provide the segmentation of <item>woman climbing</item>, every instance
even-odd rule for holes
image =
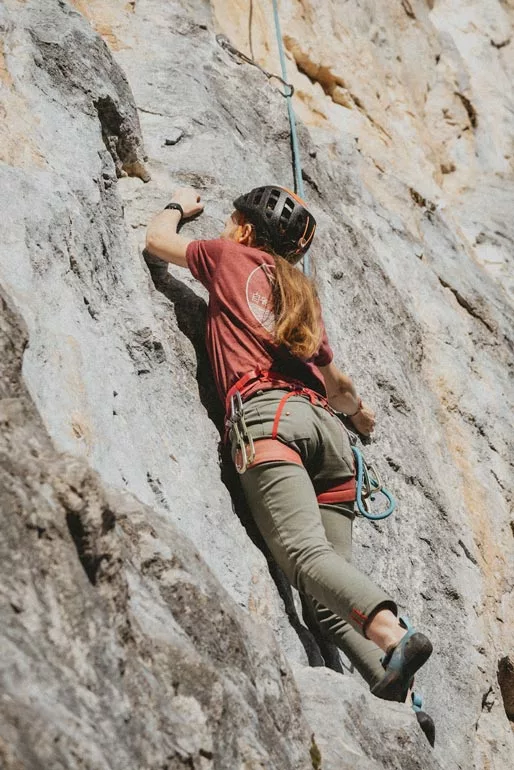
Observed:
[[[158,258],[186,268],[206,287],[210,296],[207,327],[207,346],[218,391],[227,408],[227,435],[251,512],[272,554],[293,585],[309,597],[320,627],[346,654],[379,698],[405,702],[415,673],[433,652],[429,639],[398,618],[396,602],[351,564],[351,535],[354,516],[355,480],[353,457],[348,435],[333,410],[345,413],[359,432],[367,436],[374,430],[375,414],[359,397],[351,379],[334,365],[314,284],[294,266],[313,241],[315,220],[298,197],[278,185],[256,188],[234,200],[234,209],[218,239],[191,241],[176,233],[181,219],[197,215],[204,209],[199,193],[191,188],[177,189],[170,204],[149,223],[146,250]]]

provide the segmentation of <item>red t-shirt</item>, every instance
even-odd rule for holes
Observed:
[[[230,387],[245,374],[253,370],[272,370],[303,383],[307,386],[325,395],[325,387],[322,375],[317,367],[327,365],[334,359],[324,327],[322,341],[318,352],[308,362],[292,355],[283,345],[277,345],[273,340],[274,320],[271,287],[275,261],[272,256],[258,249],[241,245],[227,239],[193,241],[188,245],[186,255],[188,265],[194,277],[204,285],[210,294],[207,325],[207,347],[219,395],[223,402]]]

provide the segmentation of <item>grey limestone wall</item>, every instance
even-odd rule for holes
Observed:
[[[435,654],[417,679],[439,735],[432,753],[407,706],[384,704],[369,695],[363,682],[343,669],[332,648],[318,644],[299,618],[299,604],[265,554],[244,509],[233,472],[220,470],[217,452],[222,419],[204,349],[205,292],[183,269],[146,265],[142,251],[146,223],[179,185],[194,185],[205,196],[205,214],[183,228],[190,237],[216,236],[238,192],[269,179],[293,185],[287,117],[283,97],[257,70],[236,62],[218,46],[207,2],[67,3],[60,0],[3,0],[0,7],[1,164],[1,444],[2,583],[0,757],[5,768],[219,768],[494,768],[509,768],[512,754],[512,672],[513,588],[512,469],[512,305],[501,285],[474,260],[449,212],[432,204],[393,176],[388,182],[394,206],[374,196],[365,183],[366,160],[344,132],[327,140],[299,124],[306,188],[320,228],[312,253],[327,326],[337,359],[378,413],[377,432],[365,454],[378,462],[400,504],[397,514],[382,525],[357,522],[355,560],[386,588],[434,642]],[[477,183],[477,207],[486,227],[493,228],[488,195]],[[406,225],[402,214],[421,217],[418,236]]]

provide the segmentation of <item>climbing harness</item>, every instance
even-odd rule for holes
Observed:
[[[227,414],[226,427],[226,439],[232,429],[235,440],[235,450],[234,461],[237,472],[242,474],[249,468],[269,461],[282,461],[303,465],[299,453],[281,441],[278,436],[279,424],[285,406],[288,400],[294,396],[302,396],[308,398],[311,404],[322,407],[334,414],[326,398],[302,383],[273,371],[252,370],[239,379],[229,390],[226,399]],[[359,513],[366,518],[375,521],[384,519],[391,515],[397,505],[391,494],[383,485],[380,475],[373,464],[367,464],[361,452],[355,445],[357,436],[341,424],[348,434],[355,462],[355,476],[343,483],[324,490],[317,494],[318,504],[330,504],[355,501]],[[270,438],[253,440],[245,423],[243,399],[255,393],[274,388],[288,391],[280,399],[275,415]],[[374,502],[378,495],[385,497],[388,505],[385,511],[375,514],[371,512],[369,502]]]
[[[217,34],[216,40],[220,46],[232,55],[253,66],[260,70],[269,80],[278,80],[283,86],[285,90],[283,91],[279,89],[280,94],[287,98],[292,96],[294,92],[294,86],[281,76],[270,72],[265,69],[254,60],[235,47],[226,36],[222,34]]]

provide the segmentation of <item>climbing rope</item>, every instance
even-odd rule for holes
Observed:
[[[296,191],[301,198],[305,198],[302,174],[302,170],[300,152],[295,116],[292,103],[293,90],[290,94],[286,95],[288,115],[290,124],[294,171]],[[281,30],[280,20],[278,8],[278,0],[273,0],[273,9],[276,35],[282,74],[282,79],[287,82],[287,73],[286,60]],[[303,258],[302,264],[304,274],[310,276],[310,260],[307,252]]]
[[[250,4],[249,8],[248,27],[248,41],[249,45],[250,55],[253,61],[255,58],[254,53],[252,36],[253,18],[253,0],[249,0]]]
[[[391,515],[395,509],[396,504],[394,499],[388,490],[384,487],[376,470],[372,465],[368,466],[365,462],[361,452],[356,446],[352,446],[356,467],[356,480],[357,484],[356,497],[356,504],[360,514],[369,519],[375,521],[384,519]],[[386,510],[377,514],[370,513],[366,500],[369,498],[373,503],[378,494],[384,495],[389,505]]]
[[[276,79],[280,81],[286,90],[281,92],[286,99],[290,126],[295,182],[295,191],[301,198],[305,198],[303,182],[299,143],[295,116],[292,104],[292,98],[294,91],[293,85],[288,82],[285,52],[283,43],[278,6],[278,0],[272,0],[276,35],[282,74],[281,77],[269,72],[260,66],[256,61],[234,47],[225,35],[216,35],[217,42],[230,53],[243,61],[256,67],[269,79]],[[369,519],[376,521],[384,519],[392,514],[396,506],[395,500],[389,492],[383,485],[375,468],[371,465],[367,465],[359,449],[352,445],[352,450],[355,458],[356,470],[357,492],[356,504],[360,514]],[[367,500],[374,502],[378,494],[385,497],[388,503],[386,510],[377,514],[370,513]],[[310,262],[307,252],[303,258],[303,271],[305,275],[310,276]],[[253,12],[253,3],[251,2],[250,9],[249,38],[251,47],[251,20]]]
[[[292,98],[294,91],[294,87],[287,79],[287,69],[278,8],[278,0],[273,0],[273,9],[275,28],[281,66],[282,76],[271,73],[258,64],[254,59],[248,56],[233,46],[227,37],[221,33],[216,36],[217,43],[230,53],[245,62],[259,69],[269,80],[275,79],[282,83],[285,90],[280,92],[287,99],[287,107],[290,126],[295,184],[295,191],[303,200],[305,196],[303,182],[299,143],[295,116],[292,104]],[[302,264],[304,275],[310,276],[310,263],[308,252],[303,255]],[[251,22],[253,15],[253,2],[250,2],[249,33],[249,43],[252,50],[251,31]]]

